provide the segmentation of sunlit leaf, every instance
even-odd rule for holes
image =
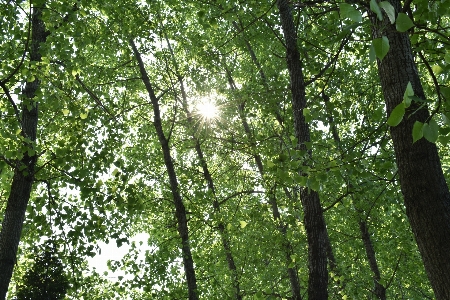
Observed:
[[[405,108],[408,108],[410,106],[412,98],[411,98],[414,94],[413,88],[412,87],[411,82],[408,82],[407,86],[404,93],[403,99],[405,106]]]
[[[246,227],[248,223],[244,221],[239,221],[240,225],[241,228],[245,228]]]
[[[383,8],[387,15],[389,19],[391,24],[393,24],[395,21],[395,10],[393,6],[387,1],[383,1],[379,3],[379,5],[382,9]]]

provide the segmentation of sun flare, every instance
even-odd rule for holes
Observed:
[[[209,100],[206,100],[199,102],[196,106],[197,113],[203,118],[206,120],[212,120],[218,117],[219,112],[217,107],[215,103]]]

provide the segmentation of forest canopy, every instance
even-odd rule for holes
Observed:
[[[450,299],[450,159],[449,152],[450,130],[450,1],[397,0],[323,1],[205,1],[0,0],[0,137],[0,299],[16,299],[39,259],[35,254],[50,244],[66,299]],[[99,246],[102,242],[130,248],[123,259],[108,262],[109,272],[99,274],[86,262],[108,250]],[[147,242],[134,242],[134,235],[148,234]],[[125,276],[112,276],[118,270]]]

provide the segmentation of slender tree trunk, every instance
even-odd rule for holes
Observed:
[[[289,277],[291,289],[292,297],[293,300],[301,300],[301,292],[297,269],[294,267],[289,267],[292,261],[291,257],[292,253],[292,249],[290,241],[286,238],[286,225],[281,219],[276,198],[274,192],[268,192],[268,199],[270,206],[271,204],[273,218],[278,222],[278,229],[283,238],[283,250],[285,253],[286,258],[287,272]],[[261,177],[264,178],[264,170],[261,157],[256,151],[256,144],[251,129],[244,112],[244,104],[242,103],[238,105],[239,115],[245,132],[249,140],[253,150],[253,156]],[[237,90],[235,83],[231,75],[231,73],[226,67],[226,73],[230,87],[233,91]],[[248,41],[246,43],[251,53],[252,59],[257,59]],[[263,70],[260,67],[260,74],[265,84],[267,84]]]
[[[13,271],[20,239],[26,210],[30,196],[34,179],[34,171],[38,156],[34,155],[30,156],[27,150],[21,160],[16,162],[16,167],[14,173],[11,189],[6,208],[0,234],[0,299],[4,299],[6,295]],[[32,82],[27,82],[24,90],[22,110],[21,133],[22,137],[29,139],[31,142],[26,144],[26,148],[33,149],[33,144],[36,140],[38,117],[38,102],[33,99],[35,96],[40,84],[40,80],[36,79]],[[41,19],[42,11],[42,7],[34,6],[32,11],[31,22],[32,30],[30,56],[31,61],[41,61],[41,55],[39,51],[41,43],[45,42],[47,35],[43,21]]]
[[[381,300],[386,300],[386,287],[380,284],[381,276],[376,258],[375,252],[373,246],[372,240],[371,240],[366,221],[361,219],[359,222],[359,226],[361,234],[361,236],[365,249],[370,268],[373,274],[374,288],[373,293]],[[340,136],[336,124],[330,111],[328,108],[329,102],[329,96],[322,92],[322,97],[325,103],[326,110],[328,122],[329,123],[333,139],[340,150],[342,156],[345,156],[345,152],[341,150],[340,143]]]
[[[157,133],[159,141],[161,145],[164,157],[164,160],[169,177],[169,180],[175,208],[175,213],[178,225],[178,230],[182,243],[182,257],[188,288],[189,299],[194,300],[198,299],[196,278],[193,260],[190,247],[189,240],[188,224],[185,207],[181,195],[179,191],[179,187],[170,151],[169,142],[165,136],[162,126],[161,117],[158,99],[155,94],[140,54],[132,40],[129,41],[138,63],[142,79],[152,103],[154,114],[154,121],[153,123]]]
[[[221,239],[223,249],[224,249],[228,266],[231,273],[232,282],[234,293],[234,298],[238,300],[242,299],[238,274],[231,248],[230,242],[225,231],[225,226],[223,221],[219,221],[217,228],[218,228]],[[197,156],[203,171],[203,175],[208,185],[208,190],[213,194],[213,205],[215,213],[220,213],[220,205],[217,199],[215,186],[201,147],[199,139],[192,132],[192,139],[194,143]],[[177,62],[171,45],[169,40],[166,35],[165,38],[175,66],[175,75],[180,86],[183,110],[184,110],[187,116],[187,120],[191,129],[195,126],[188,107],[187,96],[182,77],[179,73],[178,63]]]
[[[308,244],[309,275],[308,286],[308,300],[328,299],[328,294],[327,245],[328,235],[319,196],[316,191],[301,186],[300,191],[300,196],[304,212],[304,220]],[[307,149],[305,143],[310,141],[310,133],[308,125],[303,114],[303,110],[306,106],[305,86],[300,55],[297,44],[297,37],[293,20],[292,11],[290,6],[288,0],[278,0],[277,5],[279,10],[286,47],[286,52],[287,64],[290,76],[295,133],[298,140],[298,149],[307,151],[311,157],[311,150]]]
[[[437,299],[450,299],[450,193],[444,177],[436,145],[423,138],[413,144],[412,131],[413,125],[416,121],[427,122],[429,115],[427,107],[417,110],[419,105],[414,102],[407,110],[402,122],[398,125],[390,128],[393,142],[400,181],[408,218],[424,263],[425,269]],[[410,81],[415,95],[425,100],[425,96],[414,60],[408,33],[401,33],[396,30],[395,25],[391,25],[385,15],[385,21],[380,22],[373,17],[373,38],[378,38],[384,35],[389,39],[390,47],[389,51],[382,61],[378,60],[378,70],[386,106],[386,110],[388,117],[394,108],[403,101],[403,96],[407,85]],[[390,0],[397,13],[401,11],[401,4],[399,0]]]
[[[359,223],[360,230],[366,253],[367,258],[370,266],[370,268],[374,275],[373,277],[374,283],[374,287],[373,294],[381,300],[386,300],[386,289],[380,282],[381,277],[376,258],[375,253],[368,229],[367,224],[364,220],[360,220]]]

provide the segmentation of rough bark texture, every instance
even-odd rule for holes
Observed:
[[[437,299],[450,299],[450,193],[443,174],[436,146],[423,138],[413,144],[412,139],[412,129],[415,121],[426,122],[429,115],[427,108],[423,108],[412,114],[419,106],[413,102],[399,126],[391,127],[391,134],[394,146],[400,181],[408,218],[424,263],[425,269]],[[374,18],[372,18],[374,28],[373,33],[375,39],[384,35],[389,39],[390,47],[389,52],[383,60],[378,62],[378,70],[386,106],[387,115],[389,116],[395,106],[402,102],[407,83],[411,82],[415,95],[425,100],[424,93],[415,63],[408,34],[397,32],[394,25],[390,25],[387,21],[379,22]],[[396,0],[388,1],[395,7],[396,12],[400,12],[400,1]]]
[[[328,298],[327,244],[328,238],[326,226],[318,193],[307,188],[300,188],[300,196],[304,212],[304,220],[308,244],[308,265],[309,269],[308,292],[308,300]],[[286,54],[287,64],[290,76],[295,133],[298,140],[298,146],[299,150],[307,150],[305,143],[310,141],[310,133],[308,125],[303,114],[303,110],[306,106],[305,86],[300,55],[297,44],[297,37],[293,20],[291,8],[287,0],[278,0],[277,5],[279,10],[286,46]],[[312,151],[308,151],[310,156]]]
[[[162,149],[165,163],[168,174],[175,210],[178,226],[178,230],[182,243],[182,257],[188,288],[189,299],[194,300],[198,299],[196,278],[193,260],[190,247],[189,240],[188,224],[185,207],[180,194],[175,170],[171,156],[169,144],[162,127],[159,104],[158,100],[155,94],[140,54],[132,40],[129,41],[139,66],[141,76],[152,103],[154,114],[154,120],[153,124],[156,130]]]
[[[16,163],[11,189],[6,208],[0,234],[0,299],[4,299],[6,295],[13,271],[20,239],[26,210],[30,196],[34,179],[34,170],[37,160],[37,155],[31,156],[26,152],[21,160]],[[40,82],[37,78],[35,81],[26,83],[24,91],[24,103],[22,109],[22,117],[21,122],[22,136],[35,142],[37,129],[38,117],[38,103],[33,99],[39,87]],[[41,19],[42,12],[42,8],[38,7],[33,7],[31,23],[32,29],[30,56],[31,61],[41,61],[41,55],[39,51],[41,43],[45,42],[46,36],[45,26]],[[28,109],[27,104],[32,108]],[[21,168],[26,167],[20,171],[19,168]],[[32,147],[30,144],[26,147]]]

